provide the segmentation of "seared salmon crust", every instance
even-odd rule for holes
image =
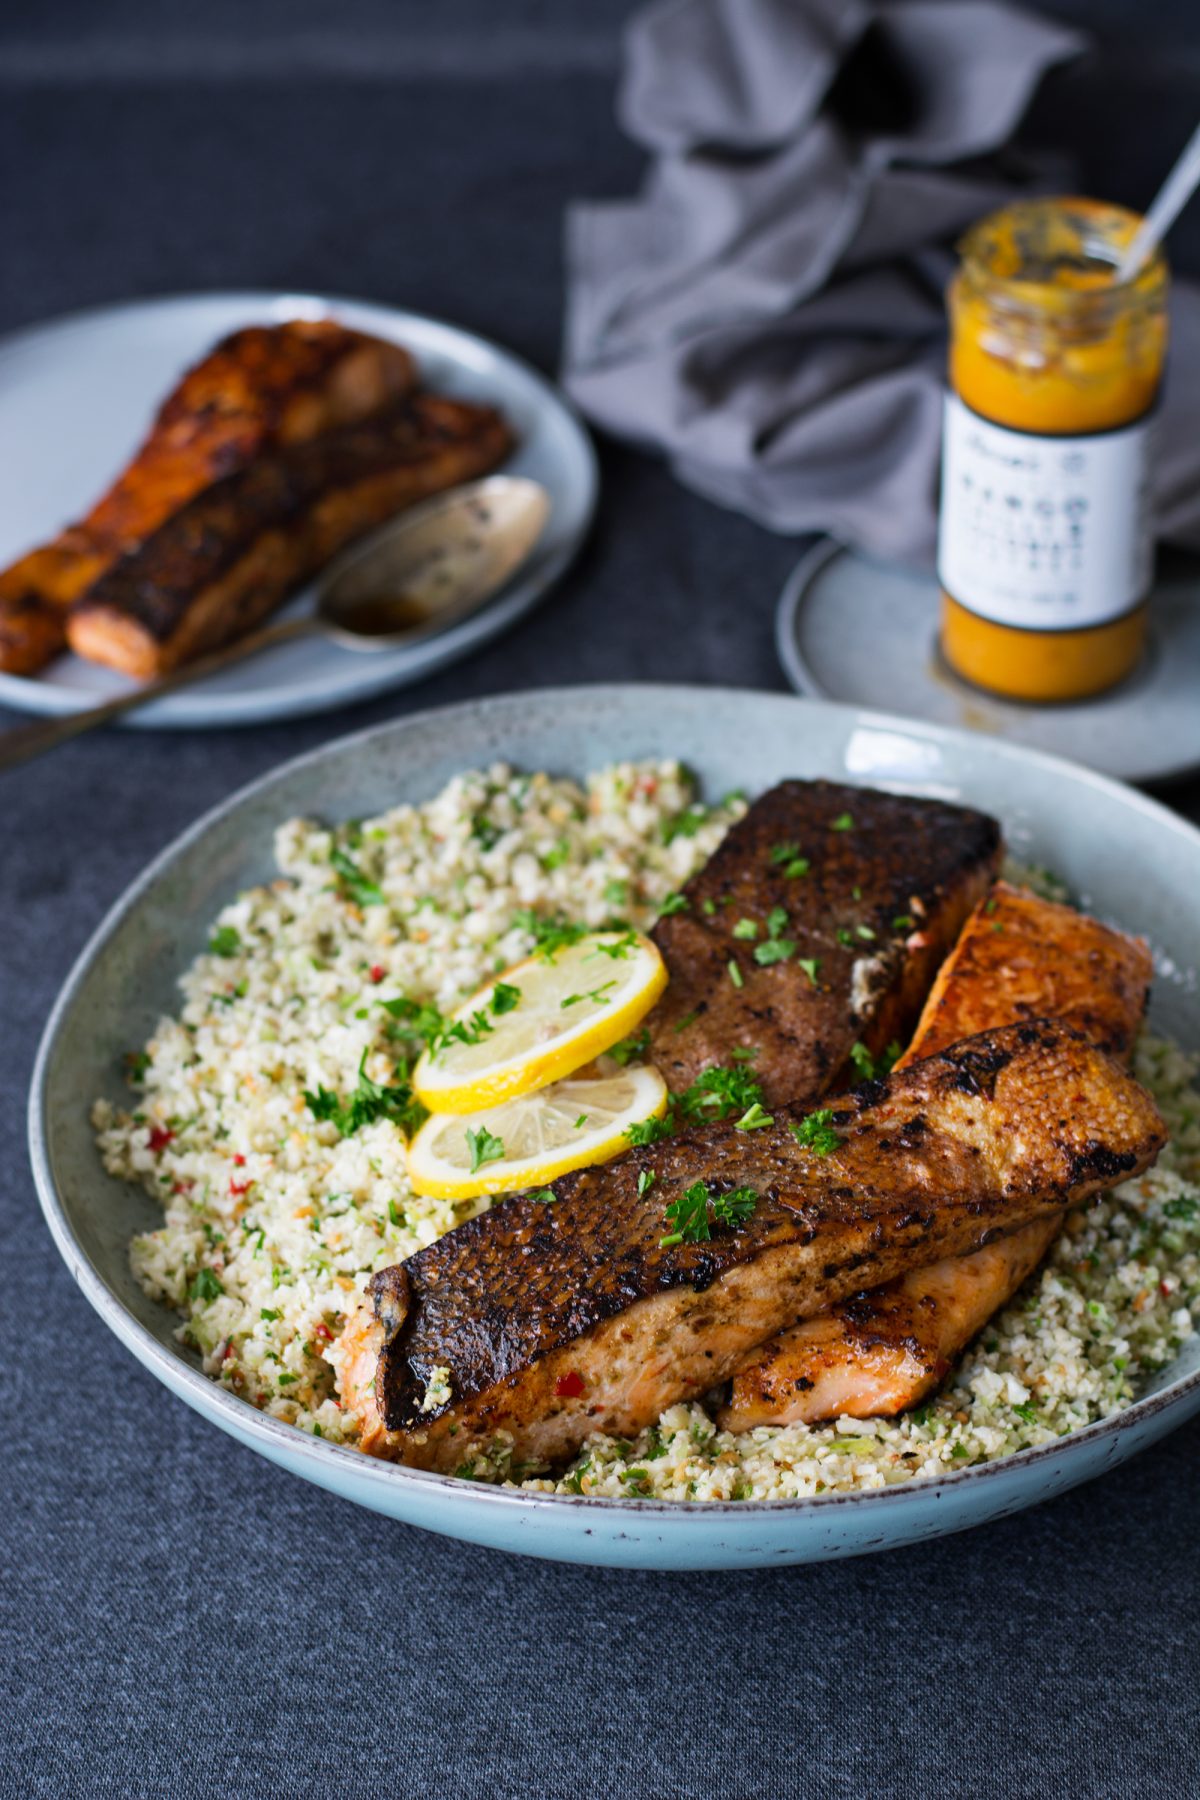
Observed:
[[[830,1103],[839,1146],[822,1156],[796,1140],[803,1111],[781,1108],[771,1127],[748,1134],[727,1123],[705,1127],[560,1180],[551,1201],[523,1194],[502,1202],[370,1282],[381,1337],[374,1396],[387,1437],[374,1433],[376,1452],[419,1466],[454,1469],[470,1442],[499,1431],[510,1433],[517,1458],[550,1463],[571,1455],[592,1431],[635,1433],[677,1400],[696,1398],[736,1372],[753,1351],[785,1325],[939,1257],[964,1254],[1147,1167],[1166,1139],[1154,1102],[1117,1064],[1062,1025],[1036,1022],[980,1036]],[[713,1195],[752,1185],[758,1204],[741,1228],[715,1227],[710,1241],[665,1244],[664,1207],[701,1180]]]
[[[790,1101],[804,1105],[854,1078],[849,1054],[857,1041],[874,1056],[894,1040],[907,1041],[938,967],[973,907],[986,893],[1001,855],[1001,830],[993,818],[969,808],[822,781],[787,780],[764,794],[728,833],[707,865],[683,889],[680,908],[659,920],[652,932],[670,972],[670,986],[651,1018],[651,1056],[674,1091],[683,1091],[709,1066],[729,1063],[735,1052],[753,1053],[752,1068],[769,1106]]]
[[[402,508],[493,469],[509,453],[513,436],[495,410],[420,392],[381,415],[265,457],[212,486],[174,514],[134,552],[116,563],[69,613],[70,645],[82,655],[140,677],[160,673],[246,631],[353,539],[378,526]]]
[[[966,1344],[1036,1267],[1061,1229],[1062,1216],[1051,1216],[972,1256],[950,1259],[844,1301],[824,1317],[807,1320],[766,1345],[734,1379],[729,1403],[718,1418],[730,1430],[843,1416],[893,1415],[915,1405],[942,1381]],[[1039,1016],[1061,1019],[1107,1053],[1127,1062],[1146,1007],[1154,965],[1147,946],[1084,915],[999,882],[966,926],[928,998],[913,1042],[897,1069],[973,1034]]]
[[[227,478],[271,448],[301,443],[392,405],[416,385],[414,359],[399,346],[349,329],[330,319],[292,319],[277,325],[247,327],[226,337],[184,375],[160,407],[145,442],[85,517],[0,572],[0,669],[31,674],[65,648],[67,610],[99,578],[212,483]]]

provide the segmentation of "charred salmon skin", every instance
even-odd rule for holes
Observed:
[[[86,517],[0,573],[0,669],[26,674],[43,666],[66,645],[66,611],[93,583],[211,483],[231,475],[267,449],[302,442],[392,405],[415,386],[415,367],[409,354],[397,345],[349,329],[329,319],[296,319],[276,325],[248,327],[225,338],[184,376],[159,409],[146,440],[126,468]]]
[[[551,1200],[526,1194],[507,1199],[371,1281],[374,1339],[355,1343],[354,1367],[376,1364],[373,1388],[343,1395],[363,1426],[363,1448],[416,1466],[454,1471],[470,1444],[506,1432],[518,1461],[550,1464],[570,1456],[593,1430],[635,1434],[674,1402],[696,1398],[728,1378],[785,1323],[826,1309],[851,1293],[948,1255],[964,1254],[1148,1166],[1165,1139],[1151,1098],[1111,1059],[1060,1024],[1034,1023],[982,1035],[832,1102],[828,1120],[781,1108],[770,1127],[748,1134],[727,1123],[708,1125],[558,1181]],[[680,1236],[679,1210],[698,1203],[707,1238]]]
[[[972,909],[989,888],[1001,853],[1001,832],[992,817],[957,806],[821,781],[785,781],[761,797],[728,833],[706,866],[683,889],[678,909],[661,919],[652,932],[670,972],[669,988],[650,1020],[650,1055],[673,1090],[684,1091],[709,1066],[728,1063],[735,1052],[754,1053],[753,1070],[768,1104],[807,1104],[853,1078],[849,1054],[856,1042],[876,1056],[893,1040],[906,1041],[938,968]]]
[[[1035,1269],[1061,1227],[1062,1216],[1054,1214],[967,1258],[951,1258],[843,1302],[826,1315],[806,1321],[772,1341],[735,1379],[719,1423],[734,1431],[766,1425],[895,1414],[917,1404],[942,1382],[964,1347]],[[927,1000],[914,1040],[898,1069],[975,1033],[1035,1016],[1062,1018],[1096,1045],[1126,1061],[1146,1006],[1153,969],[1147,946],[1072,910],[1000,883],[968,923]]]
[[[138,677],[158,675],[247,631],[348,543],[417,501],[490,471],[510,452],[513,436],[495,410],[419,393],[385,414],[253,462],[181,508],[136,551],[116,563],[69,613],[68,641],[79,654]]]

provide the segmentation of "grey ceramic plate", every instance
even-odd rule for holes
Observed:
[[[161,1013],[177,1004],[177,975],[204,945],[211,916],[237,890],[271,875],[272,830],[298,812],[335,820],[430,796],[454,773],[495,760],[579,775],[619,757],[679,755],[696,769],[710,794],[741,786],[753,793],[784,776],[821,776],[969,802],[998,813],[1016,850],[1061,871],[1088,905],[1148,935],[1161,959],[1152,1016],[1185,1045],[1200,1044],[1200,1000],[1189,972],[1200,963],[1200,834],[1152,801],[1083,770],[988,739],[817,702],[738,691],[626,685],[526,693],[411,717],[341,741],[286,765],[203,818],[147,870],[105,920],[76,965],[45,1031],[31,1094],[30,1133],[37,1185],[49,1227],[86,1297],[135,1356],[187,1404],[279,1466],[386,1515],[491,1546],[578,1562],[650,1567],[739,1567],[835,1557],[942,1535],[1048,1498],[1132,1455],[1200,1407],[1200,1345],[1197,1340],[1128,1412],[1050,1445],[931,1482],[796,1502],[672,1505],[523,1494],[384,1465],[271,1420],[207,1379],[173,1336],[174,1317],[145,1297],[129,1274],[125,1245],[156,1216],[148,1196],[103,1174],[87,1123],[89,1096],[119,1094],[121,1053],[148,1037]]]
[[[480,612],[426,643],[363,654],[315,637],[274,649],[131,714],[122,724],[151,727],[223,727],[330,710],[415,681],[469,653],[510,626],[542,598],[578,550],[594,510],[598,474],[589,437],[565,399],[540,374],[496,345],[450,325],[396,308],[308,293],[241,292],[171,297],[98,309],[15,334],[0,346],[0,567],[77,516],[107,486],[141,439],[154,409],[182,371],[225,335],[248,324],[326,315],[411,348],[426,384],[455,396],[498,406],[514,426],[519,445],[504,470],[540,481],[551,496],[551,518],[529,562]],[[114,671],[65,654],[35,678],[0,673],[0,702],[34,713],[65,714],[128,690],[130,681]],[[312,610],[310,588],[293,597],[281,617]]]
[[[799,692],[858,705],[884,707],[921,719],[983,732],[997,739],[1070,757],[1126,781],[1151,782],[1173,780],[1200,767],[1200,572],[1194,558],[1162,556],[1152,603],[1150,641],[1143,664],[1126,683],[1094,700],[1066,705],[1022,706],[1003,701],[959,680],[941,658],[937,645],[939,591],[933,577],[874,561],[825,539],[800,561],[783,589],[776,620],[778,654],[790,682]]]

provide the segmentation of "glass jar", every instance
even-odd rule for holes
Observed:
[[[1130,282],[1116,283],[1114,267],[1140,220],[1130,211],[1083,198],[1021,202],[983,220],[962,240],[960,266],[949,288],[950,343],[939,539],[943,653],[954,671],[982,688],[1013,698],[1040,702],[1082,698],[1110,687],[1134,669],[1142,650],[1153,554],[1149,485],[1149,430],[1165,357],[1167,272],[1157,253]]]

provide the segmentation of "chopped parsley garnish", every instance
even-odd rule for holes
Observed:
[[[682,1016],[673,1028],[674,1034],[679,1034],[697,1021],[699,1014],[696,1010]]]
[[[856,933],[859,938],[864,940],[871,941],[875,939],[877,934],[872,928],[860,923],[855,928]]]
[[[727,964],[727,969],[731,982],[735,988],[741,990],[744,986],[744,978],[737,961],[731,958]]]
[[[1196,1219],[1198,1208],[1197,1202],[1194,1198],[1187,1196],[1178,1196],[1165,1202],[1163,1208],[1164,1215],[1172,1219],[1191,1220]]]
[[[751,1187],[740,1187],[728,1192],[713,1193],[705,1182],[701,1181],[691,1186],[665,1208],[664,1221],[670,1229],[660,1240],[660,1249],[683,1243],[697,1243],[711,1240],[713,1225],[735,1229],[745,1223],[754,1212],[759,1196]]]
[[[711,1236],[708,1208],[709,1194],[706,1183],[696,1182],[665,1208],[664,1221],[670,1228],[669,1232],[660,1238],[660,1249],[685,1242],[693,1243],[710,1240]]]
[[[359,1067],[357,1087],[344,1103],[332,1090],[319,1086],[315,1094],[305,1089],[304,1098],[315,1120],[333,1123],[342,1137],[350,1136],[361,1127],[381,1119],[388,1119],[408,1135],[427,1117],[425,1108],[415,1099],[407,1081],[386,1085],[378,1083],[366,1074],[365,1067],[368,1051],[364,1049]]]
[[[746,1131],[754,1130],[769,1126],[774,1123],[773,1116],[765,1111],[759,1101],[755,1101],[736,1122],[736,1129]]]
[[[878,1057],[874,1056],[861,1041],[856,1041],[850,1048],[850,1059],[862,1080],[870,1080],[886,1075],[893,1067],[903,1052],[899,1041],[893,1040]]]
[[[145,1051],[128,1052],[124,1060],[126,1077],[130,1084],[136,1086],[143,1085],[145,1076],[150,1065],[150,1057]]]
[[[1014,1405],[1012,1411],[1027,1424],[1034,1424],[1036,1420],[1036,1408],[1032,1400],[1024,1403]]]
[[[769,855],[769,861],[773,866],[780,867],[785,878],[792,879],[801,877],[809,873],[811,865],[809,860],[800,854],[798,844],[791,842],[783,842],[773,846]]]
[[[847,928],[838,927],[835,934],[837,941],[844,946],[852,946],[854,940],[852,934]]]
[[[789,926],[789,915],[784,907],[775,907],[769,912],[766,924],[767,936],[764,942],[756,946],[753,953],[756,961],[765,967],[789,959],[795,954],[796,946],[795,941],[782,936]]]
[[[639,1172],[637,1183],[637,1192],[640,1197],[645,1195],[654,1184],[656,1177],[656,1171],[649,1169],[644,1169]]]
[[[617,879],[607,882],[603,891],[604,898],[610,905],[621,906],[627,904],[629,895],[629,882]]]
[[[207,1302],[212,1302],[222,1295],[225,1291],[220,1280],[214,1271],[206,1267],[201,1267],[189,1286],[189,1294],[191,1298]]]
[[[434,1047],[439,1044],[446,1027],[446,1021],[438,1009],[430,1004],[413,1000],[405,995],[379,1002],[390,1017],[387,1033],[388,1037],[405,1043],[410,1055],[415,1056],[420,1046]]]
[[[822,1156],[830,1154],[840,1146],[842,1140],[833,1126],[833,1114],[830,1108],[821,1108],[811,1113],[799,1122],[789,1122],[788,1128],[801,1146],[811,1150],[814,1154]]]
[[[648,1028],[644,1028],[639,1032],[629,1036],[610,1047],[607,1053],[621,1066],[625,1066],[632,1061],[645,1055],[649,1047],[650,1035]]]
[[[819,959],[798,959],[800,967],[805,973],[814,987],[818,986],[819,974]]]
[[[763,1099],[762,1087],[749,1070],[743,1067],[715,1066],[704,1071],[686,1091],[676,1097],[680,1109],[688,1122],[728,1118],[744,1112]]]
[[[551,1188],[545,1187],[533,1191],[527,1196],[534,1203],[549,1204],[555,1203],[557,1197]]]
[[[626,1128],[625,1135],[631,1146],[638,1147],[645,1147],[668,1137],[674,1128],[674,1121],[669,1113],[662,1117],[653,1117],[632,1124]]]
[[[512,926],[527,932],[533,937],[535,953],[544,961],[552,961],[561,950],[578,942],[588,934],[588,926],[570,923],[560,916],[541,918],[530,909],[523,909],[513,915]]]
[[[330,854],[330,864],[339,877],[339,885],[342,896],[362,906],[381,905],[386,904],[385,896],[379,886],[364,875],[361,869],[342,849],[335,847]]]
[[[388,1197],[388,1216],[392,1225],[397,1228],[403,1228],[407,1222],[404,1212],[397,1208],[394,1198]]]
[[[584,960],[590,960],[592,955],[602,955],[614,960],[625,960],[638,945],[639,937],[636,931],[629,929],[612,943],[598,942],[594,951]]]
[[[733,925],[732,934],[734,938],[744,940],[752,940],[757,937],[759,928],[756,922],[748,918],[741,918]]]
[[[521,1000],[521,990],[517,987],[499,981],[493,989],[489,1003],[490,1010],[497,1017],[514,1010]]]
[[[475,1173],[486,1164],[501,1159],[505,1154],[505,1147],[502,1139],[489,1132],[486,1127],[481,1126],[477,1129],[467,1129],[465,1135],[466,1141],[470,1155],[470,1172]]]
[[[469,1047],[476,1045],[493,1032],[494,1026],[484,1011],[476,1010],[467,1019],[444,1025],[436,1041],[429,1046],[432,1054],[438,1054],[453,1042]]]
[[[569,845],[565,840],[561,840],[539,858],[542,868],[547,872],[551,872],[561,866],[567,861],[569,854]]]
[[[673,892],[665,898],[659,910],[659,917],[668,917],[688,909],[690,904],[686,896],[678,892]]]
[[[714,917],[717,909],[716,904],[711,898],[706,896],[701,899],[701,911],[708,917]]]
[[[278,1321],[282,1317],[282,1313],[279,1309],[262,1308],[260,1311],[260,1318],[265,1321],[270,1322]]]
[[[915,920],[913,916],[908,914],[901,914],[895,916],[892,921],[893,930],[905,930],[913,928],[915,924]]]
[[[592,990],[568,996],[561,1003],[561,1009],[567,1009],[588,1000],[598,1005],[606,1005],[610,1002],[604,997],[611,989],[617,985],[615,977]]]
[[[574,1127],[576,1130],[581,1129],[586,1122],[589,1115],[585,1112],[579,1115],[575,1121]]]
[[[242,947],[239,932],[233,926],[221,926],[214,930],[208,944],[208,953],[224,958],[231,958],[237,955]]]
[[[755,961],[762,966],[768,966],[788,960],[795,955],[796,947],[794,940],[772,937],[757,945],[753,953]]]
[[[853,816],[848,812],[842,812],[831,824],[830,829],[835,831],[844,832],[852,830],[854,826]]]
[[[679,837],[693,838],[708,818],[708,809],[701,805],[693,804],[674,817],[663,822],[661,833],[663,845],[669,845]]]
[[[503,834],[503,830],[481,812],[473,818],[470,831],[470,835],[480,846],[485,853],[491,850],[499,841]]]
[[[562,1485],[573,1494],[580,1495],[584,1493],[583,1482],[591,1468],[591,1458],[587,1457],[572,1470],[563,1477]]]

